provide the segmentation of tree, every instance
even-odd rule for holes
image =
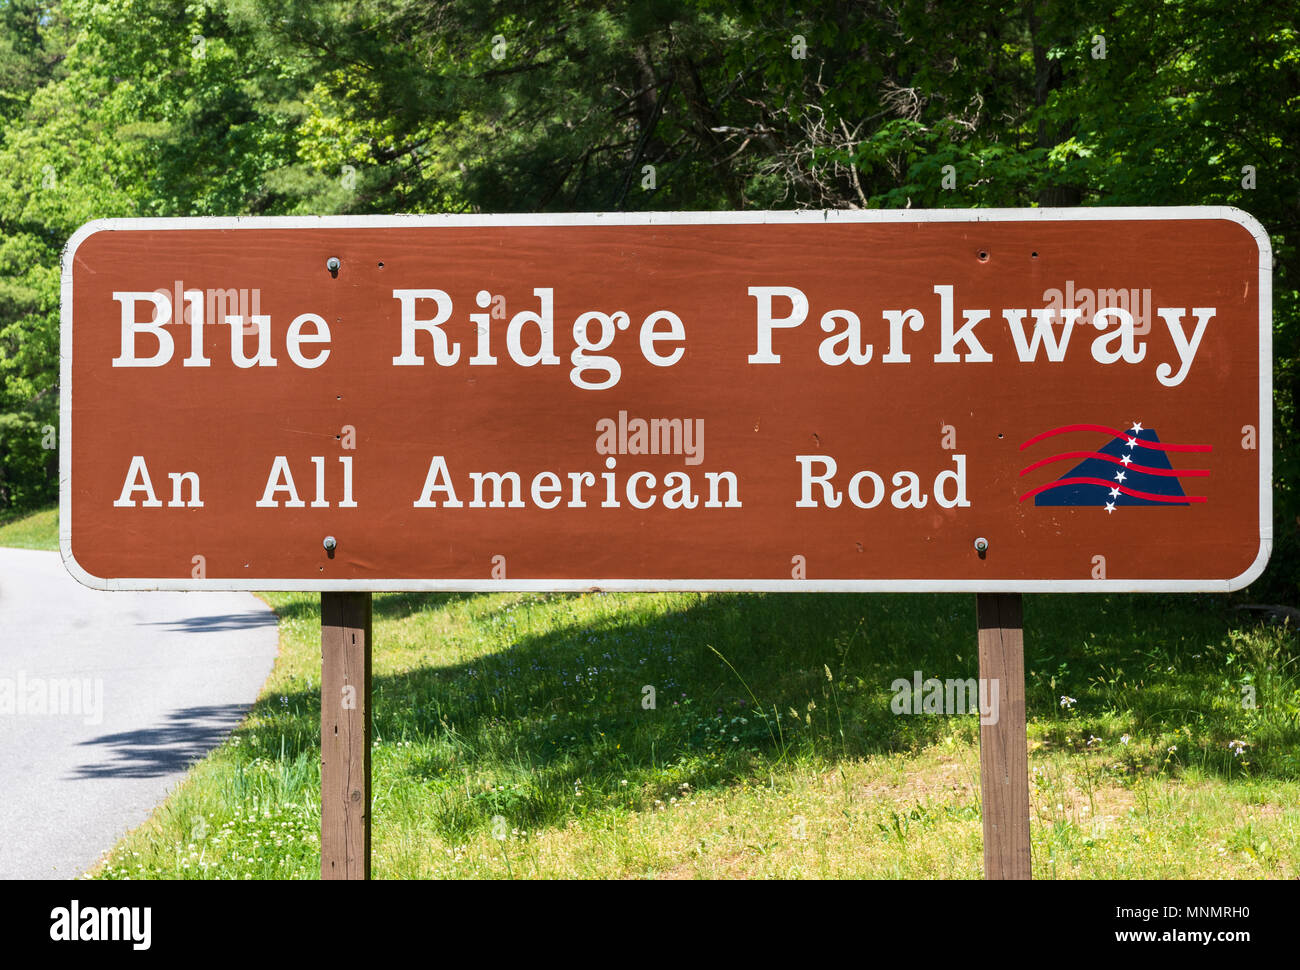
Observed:
[[[1300,385],[1300,267],[1297,263],[1300,57],[1294,5],[1251,0],[934,3],[930,0],[839,0],[793,5],[773,0],[617,0],[604,4],[549,0],[72,0],[0,0],[0,410],[31,410],[57,389],[57,251],[79,223],[104,215],[749,208],[1233,204],[1252,212],[1270,231],[1276,256],[1277,507],[1299,569],[1300,455],[1295,402]]]

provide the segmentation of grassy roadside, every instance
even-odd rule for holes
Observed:
[[[975,716],[898,716],[889,711],[895,678],[976,676],[972,596],[387,594],[375,598],[374,870],[377,877],[978,877],[981,872],[977,722]],[[1217,597],[1034,596],[1026,604],[1034,857],[1037,877],[1294,877],[1300,874],[1300,688],[1295,629],[1258,624]],[[319,610],[314,594],[268,595],[281,618],[279,660],[250,716],[94,873],[101,878],[313,878],[319,866]],[[0,545],[57,549],[57,511],[52,509],[0,525]]]
[[[973,596],[388,594],[375,597],[374,720],[374,870],[376,877],[978,877],[981,869],[976,716],[898,716],[889,711],[894,679],[975,677]],[[1300,872],[1300,691],[1293,628],[1260,625],[1215,597],[1034,596],[1026,607],[1035,876],[1043,877],[1296,877]],[[281,619],[281,656],[252,715],[95,873],[101,878],[312,878],[317,872],[319,613],[313,594],[269,595]]]
[[[9,518],[0,518],[0,547],[58,551],[58,511],[57,506],[35,512]]]

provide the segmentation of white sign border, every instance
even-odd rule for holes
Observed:
[[[59,529],[60,551],[66,569],[83,585],[100,590],[238,591],[481,592],[532,591],[580,592],[595,591],[824,592],[1020,592],[1227,592],[1246,587],[1264,572],[1272,547],[1272,249],[1267,231],[1252,215],[1232,206],[1178,206],[997,209],[734,211],[611,213],[353,215],[331,216],[138,218],[93,220],[70,237],[62,256],[60,344],[60,472]],[[275,579],[167,579],[95,577],[80,566],[71,550],[71,481],[72,269],[79,245],[93,234],[108,231],[188,229],[276,229],[516,226],[614,226],[857,223],[1191,220],[1222,219],[1242,225],[1256,240],[1259,254],[1260,362],[1260,423],[1258,441],[1260,484],[1260,546],[1256,560],[1245,572],[1231,579],[1142,580],[1138,579],[978,580],[878,579],[853,580],[809,579],[734,580],[612,579],[555,580]]]

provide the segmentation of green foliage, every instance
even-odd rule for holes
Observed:
[[[59,3],[40,0],[6,0],[0,6],[0,119],[7,120],[21,114],[32,93],[58,75],[60,63],[66,51],[68,25]]]
[[[0,509],[32,509],[49,503],[57,499],[57,453],[53,449],[57,419],[52,415],[41,418],[29,413],[0,413]]]
[[[118,215],[834,207],[1232,204],[1248,210],[1271,232],[1274,250],[1278,534],[1295,538],[1300,518],[1300,441],[1295,402],[1300,378],[1299,160],[1300,44],[1292,5],[1250,0],[948,4],[938,16],[931,0],[783,3],[772,0],[622,0],[598,5],[547,0],[11,0],[0,5],[0,411],[21,412],[56,389],[58,254],[65,238],[89,218]]]

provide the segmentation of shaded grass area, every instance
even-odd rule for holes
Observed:
[[[39,511],[6,518],[0,515],[0,547],[5,547],[44,550],[58,550],[58,507],[51,507]]]
[[[891,709],[897,679],[976,677],[974,597],[953,595],[521,594],[387,594],[375,596],[373,810],[376,877],[587,876],[978,876],[981,874],[977,715],[895,715]],[[1261,624],[1215,596],[1073,596],[1026,598],[1026,657],[1036,876],[1295,876],[1300,865],[1300,695],[1293,628]],[[244,725],[193,774],[146,826],[126,837],[100,876],[313,877],[319,862],[319,602],[315,594],[268,595],[281,618],[282,652],[266,690]]]

